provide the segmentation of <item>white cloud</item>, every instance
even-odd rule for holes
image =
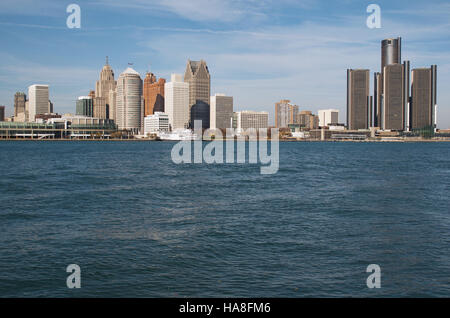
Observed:
[[[292,8],[309,8],[315,5],[318,0],[304,0],[300,1],[296,0],[188,0],[130,0],[126,1],[118,0],[99,0],[98,3],[112,8],[124,8],[137,9],[149,13],[154,12],[158,13],[165,12],[175,14],[190,21],[223,22],[228,22],[250,20],[260,21],[268,17],[274,13],[274,8],[280,8],[286,6]]]

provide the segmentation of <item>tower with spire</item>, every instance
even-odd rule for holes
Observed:
[[[109,58],[110,57],[106,56],[105,64],[102,69],[100,75],[100,79],[96,83],[95,95],[94,104],[94,112],[96,115],[96,117],[104,118],[115,119],[115,105],[112,105],[110,98],[110,92],[116,90],[117,83],[114,77],[114,73],[109,63]]]

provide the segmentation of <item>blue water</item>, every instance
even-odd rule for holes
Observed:
[[[174,143],[112,142],[0,142],[0,297],[311,297],[364,296],[375,297],[439,297],[450,297],[450,143],[280,143],[280,171],[277,175],[261,176],[259,165],[174,165],[169,154]],[[379,264],[382,272],[381,289],[368,289],[366,268],[370,264]],[[81,289],[68,289],[66,268],[70,263],[81,266]]]

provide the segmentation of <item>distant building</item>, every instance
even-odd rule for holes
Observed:
[[[138,133],[143,127],[143,110],[142,87],[142,81],[139,73],[131,68],[127,68],[119,77],[117,84],[117,93],[116,106],[117,112],[116,117],[118,126],[120,130],[130,130],[134,133]]]
[[[435,129],[436,127],[437,90],[437,66],[435,64],[429,68],[420,68],[412,70],[412,82],[410,116],[410,127],[412,130],[429,129]]]
[[[319,110],[318,113],[319,123],[319,127],[326,127],[332,125],[338,124],[339,122],[339,110],[335,109],[328,109],[326,110]]]
[[[172,74],[171,78],[171,82],[165,84],[165,112],[168,116],[170,125],[172,130],[181,129],[186,129],[189,125],[189,83],[183,82],[182,75],[176,74]]]
[[[29,121],[34,122],[36,114],[43,114],[50,113],[49,100],[49,85],[33,85],[28,88],[29,104]]]
[[[400,64],[392,64],[384,66],[383,108],[381,114],[382,119],[381,124],[381,128],[384,130],[390,130],[401,131],[405,130],[405,111],[408,105],[409,93],[409,63],[407,60],[404,65]]]
[[[190,126],[193,127],[195,120],[201,120],[203,128],[206,129],[210,128],[210,90],[211,80],[208,66],[204,60],[198,61],[194,61],[188,60],[184,77],[184,81],[189,84],[189,106]]]
[[[215,96],[211,96],[210,109],[210,129],[224,129],[231,128],[231,120],[233,116],[233,96],[227,96],[224,94],[216,94]]]
[[[401,55],[402,41],[401,37],[397,37],[399,38],[392,38],[386,39],[381,42],[381,68],[383,72],[384,68],[384,67],[389,65],[396,64],[401,64]]]
[[[102,97],[95,97],[93,100],[93,110],[94,116],[92,117],[104,119],[109,119],[109,109],[106,98]]]
[[[144,119],[144,135],[151,134],[155,134],[161,132],[169,132],[170,130],[169,119],[168,115],[161,112],[156,112],[155,114],[147,116]]]
[[[94,117],[94,108],[93,101],[92,97],[88,96],[83,96],[79,97],[76,103],[76,115],[79,116]]]
[[[5,121],[5,106],[0,106],[0,122]]]
[[[117,86],[116,89],[112,90],[109,91],[109,119],[116,121],[117,121],[117,108],[116,104],[117,94]]]
[[[45,122],[51,119],[57,118],[61,118],[62,116],[58,114],[50,113],[46,114],[39,114],[35,116],[35,121],[38,122]]]
[[[37,115],[39,121],[30,123],[17,122],[5,123],[0,123],[0,139],[4,138],[9,139],[94,139],[101,139],[110,138],[112,132],[116,132],[117,128],[113,121],[88,117],[82,116],[62,116],[54,114],[48,114],[46,115]]]
[[[166,80],[161,77],[157,82],[156,77],[153,73],[147,73],[144,81],[143,92],[145,107],[144,116],[152,115],[156,112],[165,112],[165,93],[164,89]]]
[[[382,113],[382,95],[383,87],[382,74],[379,72],[375,72],[374,75],[374,89],[373,108],[374,106],[373,113],[373,126],[376,127],[380,127],[381,129],[382,117],[381,119]]]
[[[297,116],[297,125],[302,129],[310,130],[313,129],[318,129],[319,127],[319,117],[314,115],[311,111],[301,111]]]
[[[94,100],[94,116],[105,119],[109,119],[111,114],[116,113],[112,109],[114,105],[111,104],[110,97],[110,91],[116,89],[117,83],[115,80],[113,71],[109,64],[108,58],[107,56],[106,62],[100,74],[100,79],[96,83],[95,93]]]
[[[268,119],[269,115],[268,112],[243,111],[242,111],[233,113],[233,127],[239,131],[244,130],[251,128],[258,129],[268,129]]]
[[[375,127],[379,127],[384,130],[401,131],[408,129],[408,111],[410,80],[410,61],[405,61],[402,66],[402,39],[400,37],[386,39],[381,42],[381,73],[376,72],[374,76],[374,85],[373,108],[370,114],[369,123]],[[372,102],[369,106],[372,107]]]
[[[26,94],[22,92],[16,92],[14,98],[14,117],[16,117],[20,114],[25,113],[26,109],[25,110],[26,104]]]
[[[275,104],[275,123],[277,128],[286,128],[291,124],[296,124],[297,117],[299,109],[300,108],[296,105],[292,105],[290,104],[290,100],[281,100],[281,101]]]
[[[369,90],[370,80],[369,76],[370,72],[369,70],[361,70],[363,69],[355,70],[349,69],[347,72],[347,125],[349,130],[369,129],[370,95]]]

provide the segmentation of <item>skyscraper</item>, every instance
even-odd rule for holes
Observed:
[[[50,112],[49,107],[49,85],[33,85],[28,88],[29,104],[29,121],[34,122],[35,120],[35,116],[39,114],[44,114]]]
[[[106,62],[100,74],[100,79],[96,82],[95,97],[94,101],[95,117],[103,119],[109,119],[109,114],[115,112],[110,110],[111,106],[110,99],[110,91],[116,89],[117,83],[114,78],[114,73],[112,69],[109,64],[108,57],[106,57]]]
[[[169,118],[169,123],[171,126],[172,130],[181,129],[186,129],[189,125],[189,83],[183,82],[183,77],[179,74],[171,74],[171,82],[165,84],[165,112]]]
[[[204,60],[198,61],[194,61],[188,60],[184,77],[184,81],[189,84],[189,102],[190,124],[192,128],[195,120],[201,120],[203,128],[206,129],[210,127],[210,84],[211,82],[209,70],[205,61]]]
[[[157,82],[156,77],[153,73],[147,73],[144,82],[143,93],[145,104],[145,108],[144,115],[145,117],[153,114],[156,112],[164,112],[164,105],[165,107],[164,100],[165,96],[164,87],[167,80],[160,78]]]
[[[227,96],[224,94],[216,94],[215,96],[211,96],[210,113],[211,123],[211,129],[222,129],[231,128],[231,120],[233,116],[233,96]]]
[[[292,105],[290,104],[290,100],[281,100],[281,101],[275,104],[275,119],[276,127],[279,128],[286,128],[291,124],[295,124],[297,119],[297,116],[299,111],[299,107],[296,105]]]
[[[381,115],[382,111],[381,107],[382,103],[382,91],[383,87],[382,74],[379,72],[375,72],[377,73],[374,73],[374,105],[373,123],[374,127],[380,127],[381,129]]]
[[[110,90],[109,95],[109,119],[116,121],[117,119],[117,109],[116,105],[117,91],[117,86],[116,89],[112,90]]]
[[[381,69],[383,73],[383,71],[385,66],[393,64],[401,64],[401,51],[402,41],[401,37],[396,38],[398,39],[391,38],[383,40],[381,44]]]
[[[412,76],[410,116],[410,126],[412,130],[429,129],[436,129],[436,123],[437,93],[437,66],[435,64],[429,68],[420,68],[412,70]]]
[[[0,122],[5,121],[5,106],[0,106]]]
[[[14,116],[16,117],[20,114],[25,113],[26,95],[25,93],[21,92],[16,92],[14,98]]]
[[[369,110],[370,95],[369,91],[370,79],[369,80],[370,70],[362,69],[355,70],[349,69],[347,72],[347,121],[348,129],[352,130],[367,129],[369,128]]]
[[[384,92],[382,116],[382,126],[383,130],[390,130],[401,131],[405,130],[405,102],[408,97],[405,93],[407,86],[404,79],[407,75],[405,71],[407,67],[407,64],[404,65],[400,64],[391,64],[384,67],[384,83],[383,92]]]
[[[410,65],[408,60],[402,66],[402,39],[399,37],[386,39],[381,42],[381,73],[375,73],[374,80],[374,97],[373,122],[375,127],[380,127],[384,130],[390,130],[401,131],[406,129],[406,109],[408,108],[409,94],[409,77]]]
[[[119,129],[124,130],[130,130],[136,133],[140,130],[143,124],[143,115],[142,82],[140,74],[131,68],[127,68],[119,77],[117,84],[117,92],[116,107],[117,111],[116,118]]]
[[[83,96],[79,97],[76,103],[76,115],[90,117],[94,117],[94,110],[93,101],[92,97],[88,96]]]
[[[109,119],[109,105],[108,105],[105,97],[95,97],[93,100],[94,117],[96,118],[103,119]]]

